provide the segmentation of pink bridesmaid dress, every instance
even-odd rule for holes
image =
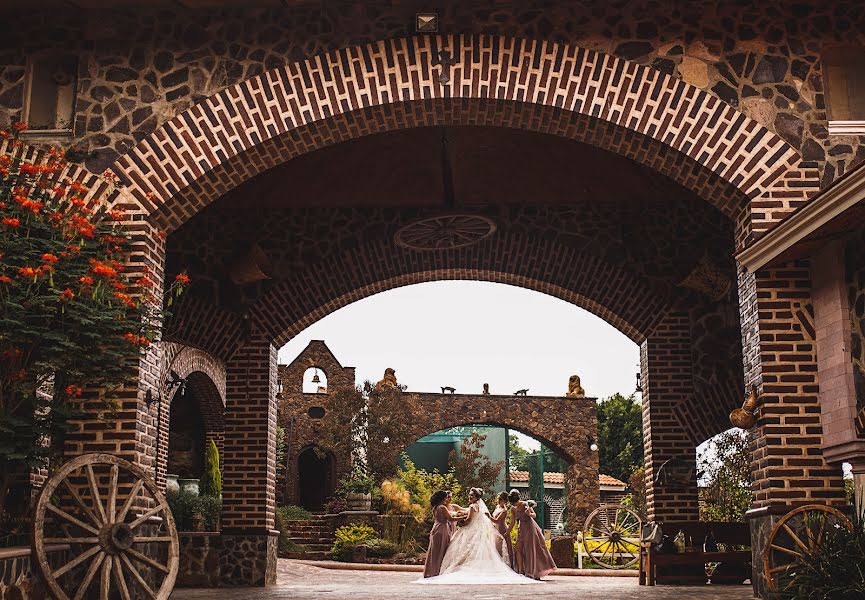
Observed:
[[[507,514],[507,509],[497,508],[492,516],[498,519],[501,515],[501,517],[495,524],[498,531],[503,537],[508,559],[508,562],[512,569],[516,568],[514,548],[511,537],[508,531],[507,520],[506,516],[502,516],[502,513]]]
[[[519,502],[513,508],[516,519],[519,527],[516,544],[516,552],[522,557],[522,574],[535,579],[540,579],[555,570],[556,566],[549,550],[546,545],[543,532],[537,523],[528,513],[527,507],[524,502]]]
[[[449,520],[449,513],[447,509],[444,505],[438,505],[434,510],[434,523],[429,536],[429,546],[425,563],[424,572],[424,578],[439,576],[443,559],[449,545],[452,533],[450,525],[454,522]]]

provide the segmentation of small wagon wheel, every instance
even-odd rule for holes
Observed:
[[[772,529],[763,553],[764,569],[769,589],[773,592],[785,592],[793,588],[796,582],[796,568],[802,560],[818,551],[830,529],[843,526],[849,530],[853,527],[849,519],[837,509],[822,505],[807,505],[792,510],[780,519]]]
[[[179,541],[173,518],[163,495],[149,476],[127,461],[109,454],[87,454],[74,459],[64,465],[43,486],[34,511],[32,544],[34,557],[51,595],[57,600],[80,600],[98,595],[99,600],[118,597],[124,600],[139,598],[166,600],[172,592],[179,567]],[[69,561],[59,565],[49,558],[46,548],[56,545],[70,545]]]
[[[638,514],[627,507],[620,505],[602,505],[591,513],[585,523],[583,530],[583,542],[586,552],[593,562],[605,569],[633,569],[638,565],[640,557],[640,541],[642,522]]]

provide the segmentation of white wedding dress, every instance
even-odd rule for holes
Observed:
[[[504,547],[501,536],[490,519],[486,516],[489,512],[483,499],[470,505],[470,518],[467,524],[459,528],[452,537],[443,560],[439,576],[417,580],[415,583],[456,585],[477,584],[497,585],[542,583],[533,579],[522,576],[513,571],[507,563],[507,555],[502,554]]]

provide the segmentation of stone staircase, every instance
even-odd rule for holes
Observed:
[[[313,517],[307,520],[289,521],[289,539],[296,544],[303,546],[303,551],[289,553],[288,558],[311,560],[331,560],[331,550],[335,537],[332,521],[320,515],[313,515]]]

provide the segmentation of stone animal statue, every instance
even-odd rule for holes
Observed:
[[[569,379],[568,390],[566,395],[569,397],[585,397],[585,390],[582,388],[579,375],[574,374]]]
[[[455,389],[454,387],[446,386],[442,386],[441,388],[442,394],[449,392],[450,394],[454,394],[455,393]]]
[[[376,383],[375,388],[376,391],[380,391],[386,388],[393,388],[400,389],[396,377],[394,368],[387,368],[382,379]]]
[[[758,403],[757,387],[753,384],[750,391],[741,408],[736,408],[730,413],[729,418],[732,425],[745,430],[749,429],[755,425],[757,420],[756,412]]]
[[[489,385],[488,383],[484,383],[483,385],[483,389],[482,394],[484,395],[488,395],[490,394],[489,389]]]
[[[516,396],[526,396],[528,391],[528,388],[524,389],[517,390],[514,394]]]

